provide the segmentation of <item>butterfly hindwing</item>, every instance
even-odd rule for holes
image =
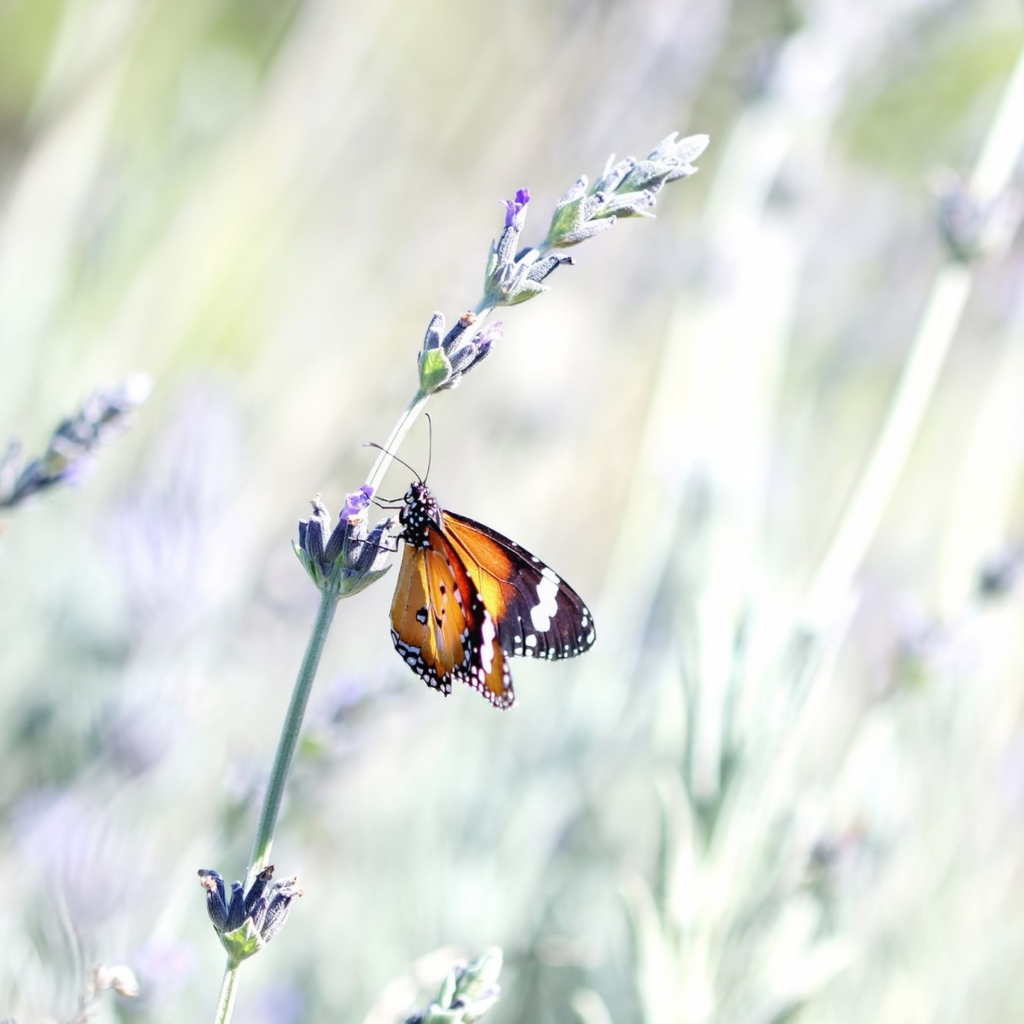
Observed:
[[[512,707],[515,701],[513,686],[506,655],[499,640],[499,632],[494,619],[489,610],[485,607],[479,594],[474,591],[474,621],[479,625],[470,634],[469,657],[465,665],[454,671],[453,677],[459,679],[479,692],[496,707],[503,709]]]
[[[484,605],[497,619],[498,642],[508,654],[555,660],[575,656],[589,649],[595,640],[594,624],[589,610],[575,591],[549,567],[519,545],[484,525],[446,510],[441,514],[445,535],[457,551],[471,579],[483,597]]]

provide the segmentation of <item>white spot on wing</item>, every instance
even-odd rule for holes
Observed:
[[[560,582],[559,577],[548,567],[544,568],[537,592],[537,603],[530,611],[531,622],[535,630],[542,633],[547,631],[550,627],[551,622],[557,611],[556,599]]]
[[[480,677],[481,681],[490,673],[493,661],[493,643],[496,635],[496,631],[493,619],[489,612],[485,612],[484,618],[481,629],[481,641],[480,662],[482,673]]]

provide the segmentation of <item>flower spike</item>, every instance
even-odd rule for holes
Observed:
[[[232,883],[230,901],[227,901],[223,877],[214,870],[202,869],[198,872],[201,884],[207,893],[207,907],[210,918],[223,946],[236,964],[260,951],[283,927],[290,912],[291,904],[296,897],[303,895],[296,878],[271,883],[274,867],[268,866],[257,877],[246,893],[241,882]]]

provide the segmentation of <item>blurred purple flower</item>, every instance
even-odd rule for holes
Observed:
[[[180,709],[167,701],[149,694],[144,700],[120,700],[103,718],[101,737],[108,752],[118,766],[129,775],[135,776],[143,774],[161,761],[172,747],[179,731]]]
[[[247,994],[243,992],[239,1002],[239,1019],[251,1024],[296,1024],[300,1021],[306,1019],[306,1000],[300,989],[293,985],[280,983],[271,985],[261,991]]]
[[[151,386],[149,378],[136,374],[112,388],[98,390],[88,397],[79,411],[59,424],[53,433],[43,456],[22,466],[20,441],[11,441],[0,461],[0,508],[15,506],[32,496],[60,484],[78,484],[90,470],[92,460],[89,455],[112,435],[124,427],[132,410],[148,399]]]
[[[136,896],[138,873],[119,838],[107,824],[104,809],[74,793],[44,790],[25,799],[13,812],[13,829],[18,850],[29,866],[63,897],[71,920],[76,927],[89,928],[101,924]]]
[[[182,941],[150,940],[132,957],[130,963],[140,981],[140,1001],[147,1006],[170,999],[184,987],[195,973],[199,963],[198,951],[190,944]]]
[[[241,458],[241,432],[237,414],[221,393],[208,386],[194,388],[182,399],[170,425],[145,458],[146,472],[116,512],[109,537],[121,564],[129,597],[129,606],[138,617],[140,629],[159,628],[163,634],[181,632],[208,617],[210,611],[229,596],[239,580],[238,558],[245,545],[245,522],[233,514],[232,499]]]

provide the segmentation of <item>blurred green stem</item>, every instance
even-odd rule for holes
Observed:
[[[872,540],[906,463],[933,394],[951,342],[959,325],[973,281],[973,271],[963,263],[950,263],[941,269],[933,285],[923,317],[885,420],[866,467],[845,510],[838,529],[812,584],[807,602],[807,614],[822,623],[830,622],[838,612]]]
[[[918,330],[877,441],[833,539],[809,589],[804,619],[813,629],[832,620],[844,602],[906,464],[963,313],[975,275],[972,266],[951,258],[936,277]],[[996,200],[1007,187],[1024,148],[1024,52],[1022,48],[968,183],[968,193],[983,208]]]
[[[227,1024],[232,1014],[236,990],[239,965],[229,958],[226,966],[215,1018],[215,1024]]]

